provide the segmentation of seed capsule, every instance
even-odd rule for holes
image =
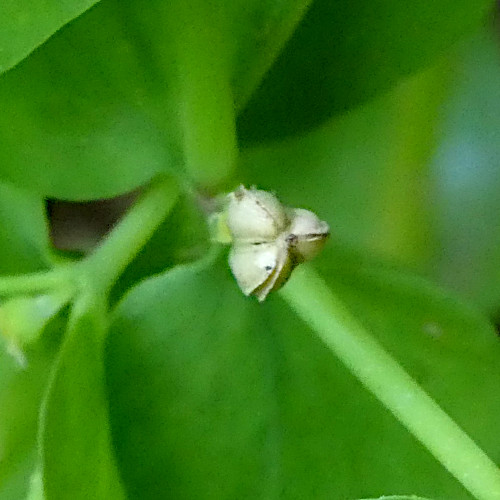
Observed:
[[[307,210],[285,208],[273,194],[253,188],[249,190],[241,185],[236,191],[230,194],[227,215],[227,223],[232,239],[232,247],[229,257],[230,268],[240,288],[245,295],[254,295],[262,302],[271,291],[279,289],[288,279],[294,267],[300,263],[311,259],[321,251],[329,235],[329,227],[327,223],[320,220],[314,213]]]
[[[323,248],[330,233],[329,225],[325,222],[320,220],[313,212],[303,209],[290,209],[290,216],[291,222],[288,230],[288,234],[287,238],[289,242],[290,250],[294,257],[296,264],[313,259]]]
[[[263,301],[271,291],[278,289],[288,278],[293,268],[293,264],[289,254],[286,241],[283,239],[275,242],[257,244],[245,243],[235,244],[230,251],[229,260],[229,264],[232,272],[235,277],[240,288],[245,295],[255,295],[259,301]]]
[[[234,241],[261,242],[268,242],[277,238],[280,233],[284,231],[289,222],[284,208],[274,195],[265,191],[252,188],[248,190],[242,185],[238,189],[229,195],[228,217],[227,222],[230,231]]]

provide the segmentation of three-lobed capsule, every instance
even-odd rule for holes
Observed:
[[[296,266],[315,257],[322,249],[330,233],[328,224],[317,217],[313,212],[304,209],[284,207],[274,195],[265,191],[241,186],[229,195],[229,201],[227,211],[227,223],[232,239],[232,246],[229,256],[229,266],[240,288],[245,295],[255,295],[259,301],[263,301],[271,291],[277,290],[285,283]]]

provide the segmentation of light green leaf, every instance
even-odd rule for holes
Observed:
[[[0,80],[0,130],[0,176],[56,198],[89,199],[115,196],[146,182],[156,173],[168,170],[186,174],[203,186],[229,187],[235,153],[233,106],[241,108],[306,9],[309,1],[259,3],[237,2],[208,7],[202,0],[190,0],[187,4],[154,0],[143,7],[131,1],[108,0],[96,6],[59,31],[38,50]],[[409,8],[388,0],[381,0],[378,4],[358,2],[356,6],[317,0],[308,12],[299,29],[254,100],[250,101],[239,127],[242,141],[273,138],[304,130],[394,85],[401,77],[428,64],[481,22],[492,0],[458,3],[447,0]],[[200,17],[218,21],[198,25]]]
[[[104,373],[102,361],[103,340],[107,330],[102,308],[104,304],[84,295],[75,303],[67,333],[55,364],[42,416],[40,436],[44,490],[47,500],[72,498],[76,499],[122,499],[121,485],[114,463],[113,453],[110,446],[107,403],[104,393]]]
[[[234,145],[231,82],[242,82],[243,75],[258,73],[263,65],[262,55],[286,36],[280,23],[285,21],[290,28],[305,4],[302,0],[279,5],[249,4],[244,1],[215,7],[198,0],[167,3],[155,0],[146,5],[111,0],[101,3],[61,30],[33,55],[0,79],[0,101],[2,105],[0,143],[0,173],[2,177],[56,198],[85,199],[110,197],[132,189],[149,180],[155,173],[167,170],[180,172],[186,158],[188,171],[205,179],[218,169],[232,167],[231,149]],[[206,15],[219,21],[220,26],[205,23]],[[196,32],[200,20],[206,29]]]
[[[64,326],[66,319],[64,314],[60,314],[50,321],[37,341],[26,347],[24,354],[26,362],[24,369],[7,351],[8,345],[0,336],[0,497],[4,500],[19,500],[25,497],[37,461],[36,442],[40,404],[46,387],[52,362],[56,354],[60,338],[60,333]]]
[[[3,0],[0,6],[0,73],[6,71],[23,59],[65,24],[73,19],[95,4],[99,0],[70,0],[58,1],[52,0],[48,1],[38,0],[33,1],[13,0]]]
[[[70,298],[70,293],[62,293],[42,294],[35,296],[17,296],[0,303],[0,333],[15,350],[19,350],[21,357],[23,348],[36,340],[50,320],[66,305]]]
[[[276,295],[261,305],[241,295],[224,262],[210,266],[198,264],[179,268],[140,284],[118,305],[107,349],[108,382],[113,438],[120,467],[130,498],[159,498],[167,488],[176,498],[351,498],[382,495],[384,491],[412,491],[427,497],[468,498],[464,490],[350,374]],[[500,347],[492,329],[483,318],[425,282],[379,266],[343,250],[331,248],[319,261],[323,276],[368,329],[495,460],[499,461],[500,442],[494,426],[500,406],[497,363]]]

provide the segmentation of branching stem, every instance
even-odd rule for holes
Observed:
[[[71,287],[72,275],[70,265],[63,268],[58,268],[51,270],[19,275],[7,276],[0,277],[0,296],[9,296],[17,294],[33,294],[53,290],[58,290]]]
[[[176,203],[178,196],[178,185],[172,177],[163,177],[153,181],[149,187],[96,250],[88,257],[79,263],[79,277],[85,282],[99,290],[107,291],[114,283],[125,268],[132,260],[146,243],[159,225],[165,218]]]

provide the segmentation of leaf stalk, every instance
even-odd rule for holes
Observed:
[[[437,459],[463,486],[479,500],[500,500],[500,470],[484,452],[416,382],[370,333],[365,330],[331,291],[325,282],[310,266],[304,265],[297,269],[289,283],[280,291],[281,295],[298,315],[303,319],[325,344],[347,367]]]

